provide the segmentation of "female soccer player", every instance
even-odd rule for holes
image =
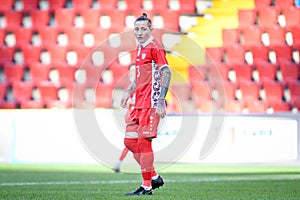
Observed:
[[[164,118],[166,114],[166,104],[165,99],[170,85],[171,73],[166,57],[166,53],[162,46],[152,37],[152,23],[145,13],[135,20],[134,25],[134,34],[139,44],[137,49],[135,65],[136,74],[134,79],[124,94],[121,104],[124,107],[126,107],[128,99],[133,91],[135,91],[135,105],[133,110],[130,114],[130,122],[126,126],[126,132],[124,142],[125,146],[133,153],[134,157],[141,167],[143,181],[140,187],[134,191],[126,194],[127,195],[151,195],[154,193],[151,191],[165,184],[162,178],[159,174],[157,174],[154,168],[154,156],[152,146],[152,139],[157,138],[157,131],[160,118]]]

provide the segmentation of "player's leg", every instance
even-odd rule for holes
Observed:
[[[143,185],[147,187],[150,185],[154,189],[158,188],[164,184],[163,180],[159,174],[155,171],[154,162],[154,155],[152,147],[152,139],[157,137],[157,131],[160,120],[159,116],[155,113],[155,109],[145,109],[141,118],[139,129],[139,146],[141,155],[141,159],[140,160],[143,179]]]
[[[133,153],[133,155],[136,161],[140,164],[140,151],[138,145],[138,122],[136,116],[136,114],[138,111],[134,109],[128,116],[126,120],[126,128],[124,142],[126,148]]]
[[[129,149],[125,147],[124,149],[123,149],[118,161],[116,163],[114,167],[115,168],[113,168],[116,173],[120,172],[121,165],[127,154],[129,150],[127,150]]]

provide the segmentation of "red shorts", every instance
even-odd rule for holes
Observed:
[[[126,120],[126,137],[129,138],[135,138],[139,137],[148,138],[153,138],[157,137],[157,131],[160,120],[160,118],[156,112],[155,114],[156,108],[148,108],[146,109],[133,109],[130,114],[128,118]]]

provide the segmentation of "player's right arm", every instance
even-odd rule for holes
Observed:
[[[131,83],[125,92],[121,101],[121,106],[124,108],[128,107],[127,106],[127,102],[129,98],[132,93],[136,88],[136,84],[135,80],[131,82]]]

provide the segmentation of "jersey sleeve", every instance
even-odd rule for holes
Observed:
[[[152,55],[155,62],[158,66],[158,68],[161,68],[163,66],[168,65],[168,62],[166,58],[166,51],[162,48],[157,47],[159,48],[153,48],[153,50]]]

